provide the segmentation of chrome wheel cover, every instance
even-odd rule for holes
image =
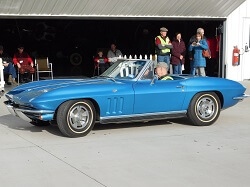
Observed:
[[[90,114],[87,108],[82,105],[74,105],[76,106],[72,107],[70,111],[69,110],[68,121],[70,126],[76,130],[83,130],[89,123],[90,118]]]
[[[204,120],[208,120],[215,114],[217,109],[216,104],[212,98],[210,97],[204,97],[198,101],[196,107],[196,112],[199,118]]]

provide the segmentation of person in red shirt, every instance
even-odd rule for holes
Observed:
[[[211,54],[211,58],[208,58],[207,61],[208,62],[207,65],[207,75],[213,77],[219,76],[218,75],[218,69],[219,65],[218,67],[219,51],[219,45],[218,40],[219,42],[218,38],[214,37],[210,37],[206,39],[208,40],[207,41]]]
[[[101,50],[99,50],[97,54],[99,54],[94,58],[95,68],[98,68],[98,76],[100,72],[101,75],[105,70],[106,72],[106,69],[110,66],[109,63],[108,58],[103,55],[103,51]]]
[[[34,68],[34,64],[32,58],[27,54],[29,53],[24,52],[24,46],[20,44],[18,47],[18,52],[14,54],[13,61],[14,63],[18,68],[20,75],[21,82],[23,82],[23,76],[25,72],[28,72],[28,81],[30,81],[31,74],[34,74],[35,70]]]

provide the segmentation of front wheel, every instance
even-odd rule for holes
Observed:
[[[60,105],[60,106],[57,113],[57,123],[60,130],[65,136],[72,137],[78,137],[87,135],[92,129],[95,123],[96,115],[95,109],[93,105],[90,101],[84,99],[82,100],[71,100],[64,103]]]
[[[188,109],[188,113],[187,113],[189,118],[194,125],[201,126],[207,126],[212,124],[216,121],[220,114],[221,106],[220,100],[219,99],[217,95],[213,92],[207,92],[203,93],[199,93],[195,95],[191,101],[191,102]]]

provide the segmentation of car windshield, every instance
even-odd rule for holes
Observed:
[[[145,65],[147,61],[143,60],[119,60],[116,62],[110,67],[102,74],[99,76],[103,77],[107,77],[121,79],[133,79],[137,77],[138,76]]]

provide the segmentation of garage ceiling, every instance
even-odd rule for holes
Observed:
[[[86,18],[86,19],[93,18],[117,19],[118,18],[148,18],[152,19],[179,18],[225,18],[234,10],[246,0],[0,0],[0,17],[26,17],[30,18],[49,17],[53,17]]]

